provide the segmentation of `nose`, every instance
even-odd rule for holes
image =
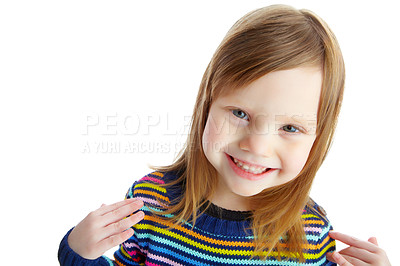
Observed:
[[[265,157],[272,157],[274,153],[274,137],[272,133],[257,134],[253,133],[249,133],[240,140],[239,145],[240,149],[251,153],[258,156]]]

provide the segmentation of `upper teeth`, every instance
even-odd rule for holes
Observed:
[[[242,162],[237,160],[237,159],[232,157],[237,166],[245,171],[256,174],[259,174],[263,172],[269,168],[258,167],[250,166]]]

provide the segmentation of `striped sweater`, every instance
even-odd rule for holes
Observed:
[[[166,230],[170,224],[160,219],[152,213],[151,209],[158,209],[159,204],[157,199],[168,202],[179,197],[182,191],[180,187],[166,190],[158,185],[165,183],[177,176],[173,173],[152,172],[133,184],[126,196],[128,198],[135,197],[144,201],[144,206],[141,210],[145,213],[144,219],[133,227],[135,234],[120,246],[114,254],[114,261],[104,256],[94,260],[88,260],[81,257],[68,246],[67,238],[71,230],[67,234],[61,242],[58,257],[61,265],[147,265],[151,266],[162,265],[276,265],[336,265],[326,260],[326,253],[335,250],[335,241],[329,237],[328,232],[333,229],[328,220],[314,209],[321,209],[316,203],[313,209],[306,205],[302,215],[308,244],[305,250],[306,263],[294,262],[289,256],[284,254],[281,261],[277,260],[274,251],[266,260],[250,259],[254,248],[252,232],[244,229],[250,227],[250,213],[225,210],[212,204],[202,215],[197,218],[194,228],[187,222],[170,230]]]

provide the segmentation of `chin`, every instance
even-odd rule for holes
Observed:
[[[240,196],[245,197],[250,197],[258,194],[262,192],[265,189],[260,190],[260,189],[255,190],[253,189],[249,189],[247,190],[242,187],[241,188],[234,191],[234,193]]]

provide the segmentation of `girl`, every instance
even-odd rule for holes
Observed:
[[[342,265],[389,265],[388,260],[383,250],[379,248],[374,237],[365,242],[333,231],[323,209],[308,197],[312,182],[330,147],[342,100],[345,76],[343,59],[336,39],[324,21],[310,11],[278,5],[255,10],[236,22],[224,38],[207,67],[201,83],[194,110],[191,130],[185,147],[174,164],[163,167],[154,167],[154,171],[135,183],[128,191],[125,201],[102,207],[92,212],[65,236],[59,247],[59,260],[62,265],[331,265],[335,263]],[[115,262],[102,255],[108,249],[121,243],[114,255]],[[336,253],[334,238],[348,244],[349,248]]]

